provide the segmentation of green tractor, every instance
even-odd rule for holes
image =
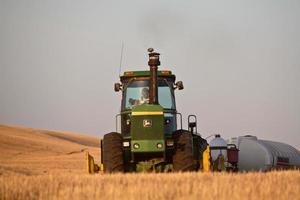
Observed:
[[[197,132],[197,120],[195,115],[188,115],[188,130],[182,130],[182,115],[176,109],[174,90],[180,90],[184,89],[182,81],[175,82],[176,76],[169,71],[158,71],[158,66],[160,65],[159,54],[149,47],[149,59],[148,64],[151,70],[147,71],[127,71],[120,78],[121,83],[116,83],[113,90],[122,92],[121,111],[116,117],[116,132],[106,133],[101,141],[101,168],[105,173],[124,172],[160,172],[209,170],[210,161],[208,143]],[[120,129],[120,134],[117,130]]]

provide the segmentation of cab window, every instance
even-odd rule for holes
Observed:
[[[124,91],[123,104],[122,103],[124,109],[132,109],[133,106],[140,105],[145,103],[149,103],[149,80],[135,80],[137,81],[130,82],[125,91]],[[163,79],[162,80],[158,80],[158,100],[160,105],[166,109],[175,109],[174,94],[173,96],[172,82],[168,82],[167,80]]]

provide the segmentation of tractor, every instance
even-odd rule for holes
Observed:
[[[165,70],[157,70],[160,65],[160,54],[149,48],[148,51],[149,59],[148,64],[150,68],[148,71],[126,71],[120,78],[120,83],[114,85],[115,92],[122,92],[121,109],[120,113],[116,115],[116,132],[111,132],[104,135],[101,141],[101,165],[99,166],[94,164],[93,157],[87,153],[87,169],[90,174],[103,169],[104,173],[127,172],[161,172],[210,170],[210,160],[209,146],[206,140],[201,137],[197,130],[197,119],[195,115],[188,115],[188,127],[186,131],[182,127],[182,115],[176,110],[175,91],[185,89],[181,81],[175,82],[176,77],[171,71]]]

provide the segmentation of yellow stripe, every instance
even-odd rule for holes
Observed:
[[[161,111],[158,111],[154,112],[132,112],[133,117],[134,116],[147,115],[163,115],[163,112]]]

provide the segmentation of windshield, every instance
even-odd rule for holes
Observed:
[[[123,102],[123,108],[125,105],[125,109],[132,109],[133,106],[149,103],[149,80],[138,80],[130,83],[129,84],[124,92],[124,98],[125,102]],[[162,80],[158,80],[158,99],[159,103],[163,108],[168,109],[175,109],[173,90],[173,89],[169,87],[173,84],[165,79]]]

